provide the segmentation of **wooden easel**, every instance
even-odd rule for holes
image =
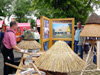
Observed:
[[[66,41],[71,41],[72,43],[72,48],[74,51],[74,44],[73,46],[74,40],[74,18],[64,18],[54,19],[50,19],[44,16],[41,16],[41,20],[40,18],[41,22],[41,28],[40,26],[41,34],[40,36],[42,37],[40,37],[41,41],[41,51],[43,51],[44,47],[43,48],[43,43],[48,41],[48,48],[49,48],[53,45],[53,41],[61,40]],[[53,38],[53,21],[72,21],[72,38]],[[43,36],[44,38],[43,34],[44,34],[43,30],[44,26],[43,20],[45,20],[49,21],[49,38],[44,39]]]

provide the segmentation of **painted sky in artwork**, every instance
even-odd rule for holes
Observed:
[[[53,29],[55,29],[59,27],[64,26],[64,27],[69,25],[67,24],[65,24],[61,23],[63,24],[58,24],[54,23],[53,25]]]

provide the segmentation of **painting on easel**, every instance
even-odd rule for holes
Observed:
[[[49,21],[44,19],[43,22],[43,39],[45,39],[49,38]]]
[[[56,19],[58,18],[52,19],[50,19],[44,16],[41,16],[41,46],[42,46],[41,50],[45,49],[44,48],[44,43],[49,45],[47,45],[48,47],[48,49],[53,45],[54,41],[61,40],[65,41],[69,41],[72,42],[72,49],[74,49],[73,43],[74,41],[73,42],[74,38],[74,18],[62,18]],[[45,48],[47,48],[46,46]]]
[[[53,38],[72,38],[72,21],[53,21]]]

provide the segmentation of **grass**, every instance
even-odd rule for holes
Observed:
[[[53,35],[53,38],[72,38],[71,34],[67,34],[65,35]]]

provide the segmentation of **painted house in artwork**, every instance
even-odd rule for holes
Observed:
[[[71,32],[70,26],[68,26],[67,29],[67,34],[70,34]]]
[[[69,25],[67,26],[60,26],[56,28],[55,33],[57,35],[63,35],[70,34],[71,30],[70,31],[70,26]]]

